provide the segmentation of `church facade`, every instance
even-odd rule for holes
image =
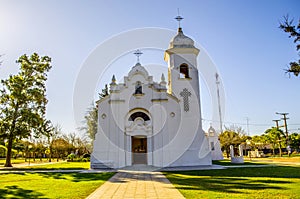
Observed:
[[[169,48],[165,50],[164,58],[168,65],[168,75],[167,80],[162,73],[160,82],[154,82],[153,77],[149,75],[147,71],[139,62],[129,71],[128,75],[124,77],[123,83],[117,83],[114,75],[110,84],[110,94],[97,102],[98,108],[98,131],[93,145],[94,149],[91,158],[91,168],[120,168],[137,164],[141,164],[150,165],[156,167],[170,167],[212,165],[211,153],[208,141],[202,128],[199,83],[199,79],[197,65],[197,57],[200,51],[194,45],[194,41],[190,38],[184,35],[180,27],[176,36],[170,40]]]

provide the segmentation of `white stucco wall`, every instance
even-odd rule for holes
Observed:
[[[132,165],[132,159],[131,136],[142,136],[147,137],[147,164],[159,167],[167,167],[188,166],[211,165],[211,152],[209,148],[209,143],[202,129],[199,84],[199,79],[196,61],[199,50],[195,48],[180,48],[166,51],[165,58],[169,65],[169,73],[168,77],[169,85],[169,93],[167,92],[166,83],[162,78],[160,83],[153,82],[153,78],[148,73],[145,68],[138,63],[135,65],[124,79],[124,83],[117,84],[113,81],[110,86],[111,94],[98,102],[99,123],[98,130],[94,144],[94,148],[91,159],[91,168],[98,168],[104,166],[119,168]],[[136,111],[140,111],[149,116],[150,120],[146,121],[141,120],[129,121],[130,115]],[[183,63],[188,64],[190,78],[182,79],[179,75],[179,66]],[[184,100],[181,92],[186,88],[190,94],[188,98],[188,110],[184,109]],[[137,82],[141,82],[142,86],[142,94],[135,94]]]

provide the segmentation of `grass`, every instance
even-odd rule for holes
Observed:
[[[264,163],[250,161],[246,161],[245,159],[244,163],[240,164],[234,163],[230,163],[232,162],[228,159],[223,159],[225,160],[213,160],[213,164],[215,164],[225,166],[230,166],[245,165],[264,165]]]
[[[271,166],[269,167],[243,168],[236,168],[220,170],[187,171],[177,172],[164,172],[166,176],[183,195],[187,198],[300,198],[300,167],[292,166]]]
[[[299,164],[300,162],[300,157],[298,156],[293,156],[289,157],[287,156],[285,157],[277,157],[259,158],[252,158],[251,160],[248,158],[244,158],[244,164],[237,164],[231,163],[230,159],[218,160],[213,161],[213,165],[214,164],[225,166],[229,166],[244,165],[258,165],[275,164],[273,163],[280,164],[284,164],[289,163],[292,165],[294,165],[294,163]]]
[[[86,197],[107,180],[115,173],[109,172],[111,173],[106,173],[34,173],[0,174],[0,198],[45,198],[52,198],[77,199]]]
[[[48,164],[25,167],[25,169],[38,170],[70,170],[70,169],[74,170],[89,169],[90,167],[90,162],[59,162],[61,163]],[[23,167],[22,169],[24,169]]]
[[[25,159],[26,158],[18,158],[16,159],[12,158],[11,161],[12,164],[17,164],[28,163],[28,159],[29,161],[28,157],[26,162]],[[41,160],[38,158],[34,159],[36,160],[34,162],[32,157],[30,160],[31,163],[42,163],[49,162],[49,160],[44,158]],[[6,158],[1,158],[0,161],[0,166],[4,166],[6,160],[4,159]]]
[[[265,161],[263,160],[278,162],[291,162],[300,163],[300,157],[298,156],[295,156],[291,157],[275,157],[263,158],[259,158],[258,161]]]
[[[36,165],[34,165],[22,167],[4,168],[3,166],[0,170],[1,171],[5,171],[10,170],[8,171],[17,170],[55,170],[86,170],[90,168],[90,162],[60,162],[56,163],[56,162],[52,164]]]

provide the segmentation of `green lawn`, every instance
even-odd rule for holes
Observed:
[[[111,173],[36,173],[0,174],[0,198],[49,198],[80,199],[86,197],[107,180],[115,173],[109,172]]]
[[[89,169],[90,167],[90,162],[60,162],[56,163],[56,161],[54,164],[36,165],[27,166],[18,168],[17,167],[11,168],[4,168],[3,165],[1,169],[1,167],[0,171],[9,170],[60,170],[78,170]]]
[[[284,166],[276,166],[272,167],[246,168],[236,168],[220,170],[187,171],[181,172],[164,172],[166,176],[183,195],[187,198],[250,198],[300,198],[300,167]]]
[[[61,163],[48,164],[44,165],[40,165],[25,167],[25,169],[31,169],[38,170],[43,169],[41,170],[54,169],[68,170],[73,169],[71,170],[89,169],[90,167],[90,162],[59,162]]]
[[[25,159],[23,158],[18,158],[16,159],[12,158],[11,161],[12,164],[16,164],[25,163]],[[1,158],[0,161],[0,166],[3,166],[5,163],[5,158]],[[46,159],[42,159],[42,161],[48,161]],[[37,159],[35,160],[40,162],[40,159]],[[31,162],[33,162],[33,159],[31,159]],[[28,162],[28,159],[27,160]]]
[[[289,157],[281,157],[257,158],[253,158],[250,160],[249,158],[245,158],[244,160],[244,164],[237,164],[231,163],[230,159],[218,160],[213,161],[213,164],[221,165],[226,166],[246,165],[263,165],[274,164],[278,164],[280,165],[285,164],[285,165],[289,163],[291,165],[295,165],[295,163],[299,165],[300,161],[300,157],[293,155],[295,156]]]
[[[224,159],[226,160],[214,160],[212,161],[214,165],[215,164],[225,166],[230,166],[245,165],[264,165],[264,163],[251,161],[245,160],[244,163],[241,164],[231,163],[232,162],[228,159]]]

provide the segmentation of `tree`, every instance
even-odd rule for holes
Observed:
[[[30,158],[31,156],[31,152],[33,151],[34,145],[33,143],[28,141],[27,139],[26,141],[22,141],[24,146],[23,153],[23,154],[25,157],[25,162],[27,161],[26,158]]]
[[[73,133],[65,134],[62,136],[67,142],[68,140],[68,143],[75,147],[75,143],[76,143],[77,136],[75,132],[71,132]]]
[[[279,152],[281,157],[282,155],[282,146],[283,146],[285,142],[286,144],[285,140],[285,136],[284,132],[280,129],[276,127],[272,127],[272,128],[266,130],[264,134],[264,136],[266,140],[269,144],[271,144],[273,151],[273,155],[275,155],[275,149],[278,148],[279,148]]]
[[[34,151],[40,159],[40,161],[42,161],[43,155],[44,155],[46,150],[46,146],[40,141],[35,145],[35,151]],[[34,156],[35,158],[35,155]]]
[[[286,16],[284,16],[284,19],[282,23],[281,21],[279,28],[283,30],[285,32],[289,34],[289,37],[294,39],[293,41],[296,45],[296,51],[300,51],[300,19],[297,26],[296,27],[296,23],[294,26],[294,19],[292,19],[290,20],[288,15]],[[296,76],[298,76],[300,72],[300,59],[297,61],[293,61],[288,64],[290,65],[289,68],[285,71],[288,73],[292,73]],[[299,56],[300,54],[300,53],[298,54]]]
[[[266,143],[266,142],[263,136],[260,136],[256,135],[252,137],[251,142],[253,146],[257,149],[263,149],[265,147]]]
[[[26,148],[28,144],[28,141],[18,140],[17,139],[15,143],[14,141],[13,147],[11,147],[17,151],[17,155],[18,154],[21,152],[23,157],[24,155],[25,150],[26,152]],[[25,159],[26,161],[26,157],[25,155]]]
[[[92,150],[91,146],[87,140],[88,139],[86,139],[82,137],[77,137],[76,139],[75,146],[77,151],[77,155],[82,156],[80,155],[86,154],[90,154],[91,149]]]
[[[0,145],[0,157],[5,156],[7,149],[8,148],[3,145]]]
[[[79,130],[85,131],[88,136],[92,141],[95,140],[95,136],[97,132],[98,124],[98,109],[97,105],[95,106],[93,102],[90,107],[88,109],[83,121],[84,125],[84,126],[79,128]],[[98,94],[99,96],[99,100],[100,100],[109,95],[109,90],[107,84],[105,84],[105,86],[102,90],[102,92]]]
[[[51,64],[50,66],[51,59],[47,56],[40,57],[38,54],[34,53],[29,58],[26,54],[20,57],[16,62],[21,66],[17,75],[10,75],[8,79],[0,81],[3,87],[0,91],[0,110],[1,108],[0,117],[0,136],[7,140],[7,151],[5,167],[12,167],[11,162],[12,148],[13,142],[17,139],[28,138],[33,133],[38,134],[39,130],[44,119],[47,101],[46,96],[46,88],[45,83],[47,79],[47,73],[51,68]]]
[[[300,148],[300,134],[296,133],[293,133],[289,135],[289,139],[290,147],[295,150],[299,150]]]
[[[88,136],[92,141],[95,140],[95,136],[97,132],[98,120],[98,108],[96,107],[90,107],[85,117],[85,129],[86,131]]]
[[[53,152],[53,141],[59,137],[62,133],[61,128],[61,126],[57,124],[58,125],[54,126],[53,125],[50,120],[44,120],[41,131],[42,135],[46,137],[47,149],[47,153],[49,156],[49,162],[53,161],[52,160]]]
[[[99,99],[101,99],[109,95],[109,92],[107,84],[105,84],[104,90],[103,88],[101,93],[99,93]]]
[[[226,127],[225,126],[225,131],[220,134],[219,137],[222,150],[225,150],[226,152],[227,158],[229,158],[230,150],[230,145],[237,146],[241,144],[246,141],[247,137],[248,136],[245,136],[244,130],[240,127],[232,126],[228,128]]]
[[[57,160],[57,162],[59,158],[63,158],[68,155],[69,151],[71,145],[68,142],[68,141],[61,137],[59,138],[58,138],[52,141],[52,149],[56,155]]]
[[[89,148],[88,150],[89,145],[87,140],[82,137],[80,137],[75,133],[74,132],[62,136],[70,145],[70,147],[68,153],[73,153],[78,156],[80,156],[84,154],[85,153],[89,153]]]

